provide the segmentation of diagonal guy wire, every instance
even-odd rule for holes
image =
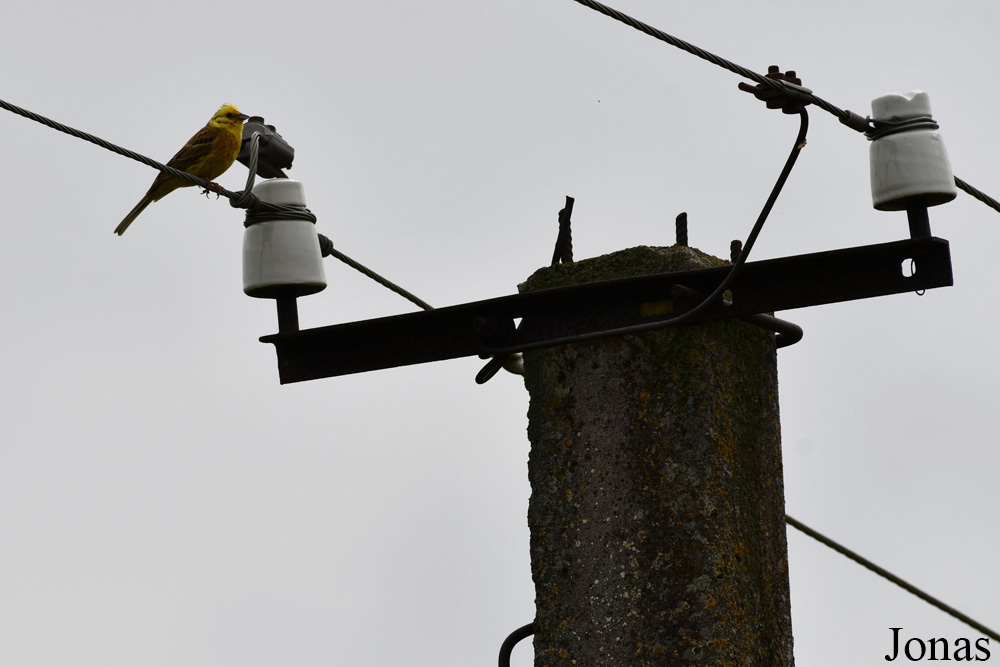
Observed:
[[[1000,634],[981,624],[943,602],[875,564],[826,536],[794,519],[786,514],[785,518],[787,523],[812,538],[852,560],[944,612],[995,640],[1000,642]]]

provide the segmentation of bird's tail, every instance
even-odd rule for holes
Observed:
[[[124,233],[129,226],[147,206],[155,200],[147,193],[115,229],[114,233],[120,236]]]

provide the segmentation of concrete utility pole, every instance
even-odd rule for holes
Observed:
[[[534,645],[536,667],[574,664],[589,667],[688,665],[793,666],[774,334],[738,320],[723,321],[525,352],[525,383],[530,394],[529,419],[531,497],[528,512],[536,606]],[[655,273],[719,266],[723,262],[684,245],[667,248],[635,248],[594,259],[540,269],[522,286],[521,291]],[[647,307],[661,314],[672,305],[668,295]]]

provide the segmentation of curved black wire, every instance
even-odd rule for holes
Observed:
[[[1000,634],[975,621],[969,617],[864,558],[849,549],[785,514],[785,519],[787,523],[807,535],[900,587],[928,603],[997,641],[1000,642]]]
[[[793,147],[778,178],[755,223],[743,246],[739,257],[721,284],[717,287],[715,291],[693,309],[669,321],[674,324],[680,324],[701,312],[715,305],[720,300],[742,270],[747,258],[757,239],[769,214],[792,170],[800,152],[805,146],[809,123],[808,112],[804,108],[799,111],[800,125]]]
[[[506,638],[501,647],[499,655],[499,667],[510,667],[510,659],[514,646],[521,640],[534,634],[534,623],[530,623],[519,628],[513,632]]]
[[[809,123],[807,111],[803,108],[799,111],[800,125],[793,147],[778,178],[771,191],[743,247],[742,252],[725,278],[713,292],[692,309],[674,318],[614,329],[570,336],[516,346],[483,349],[483,353],[494,356],[503,355],[557,345],[583,342],[613,336],[632,335],[683,324],[704,311],[720,304],[725,293],[742,270],[748,256],[801,151],[805,146]]]

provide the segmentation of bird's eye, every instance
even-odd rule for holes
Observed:
[[[233,114],[231,112],[227,112],[226,115],[227,118],[232,118]]]

